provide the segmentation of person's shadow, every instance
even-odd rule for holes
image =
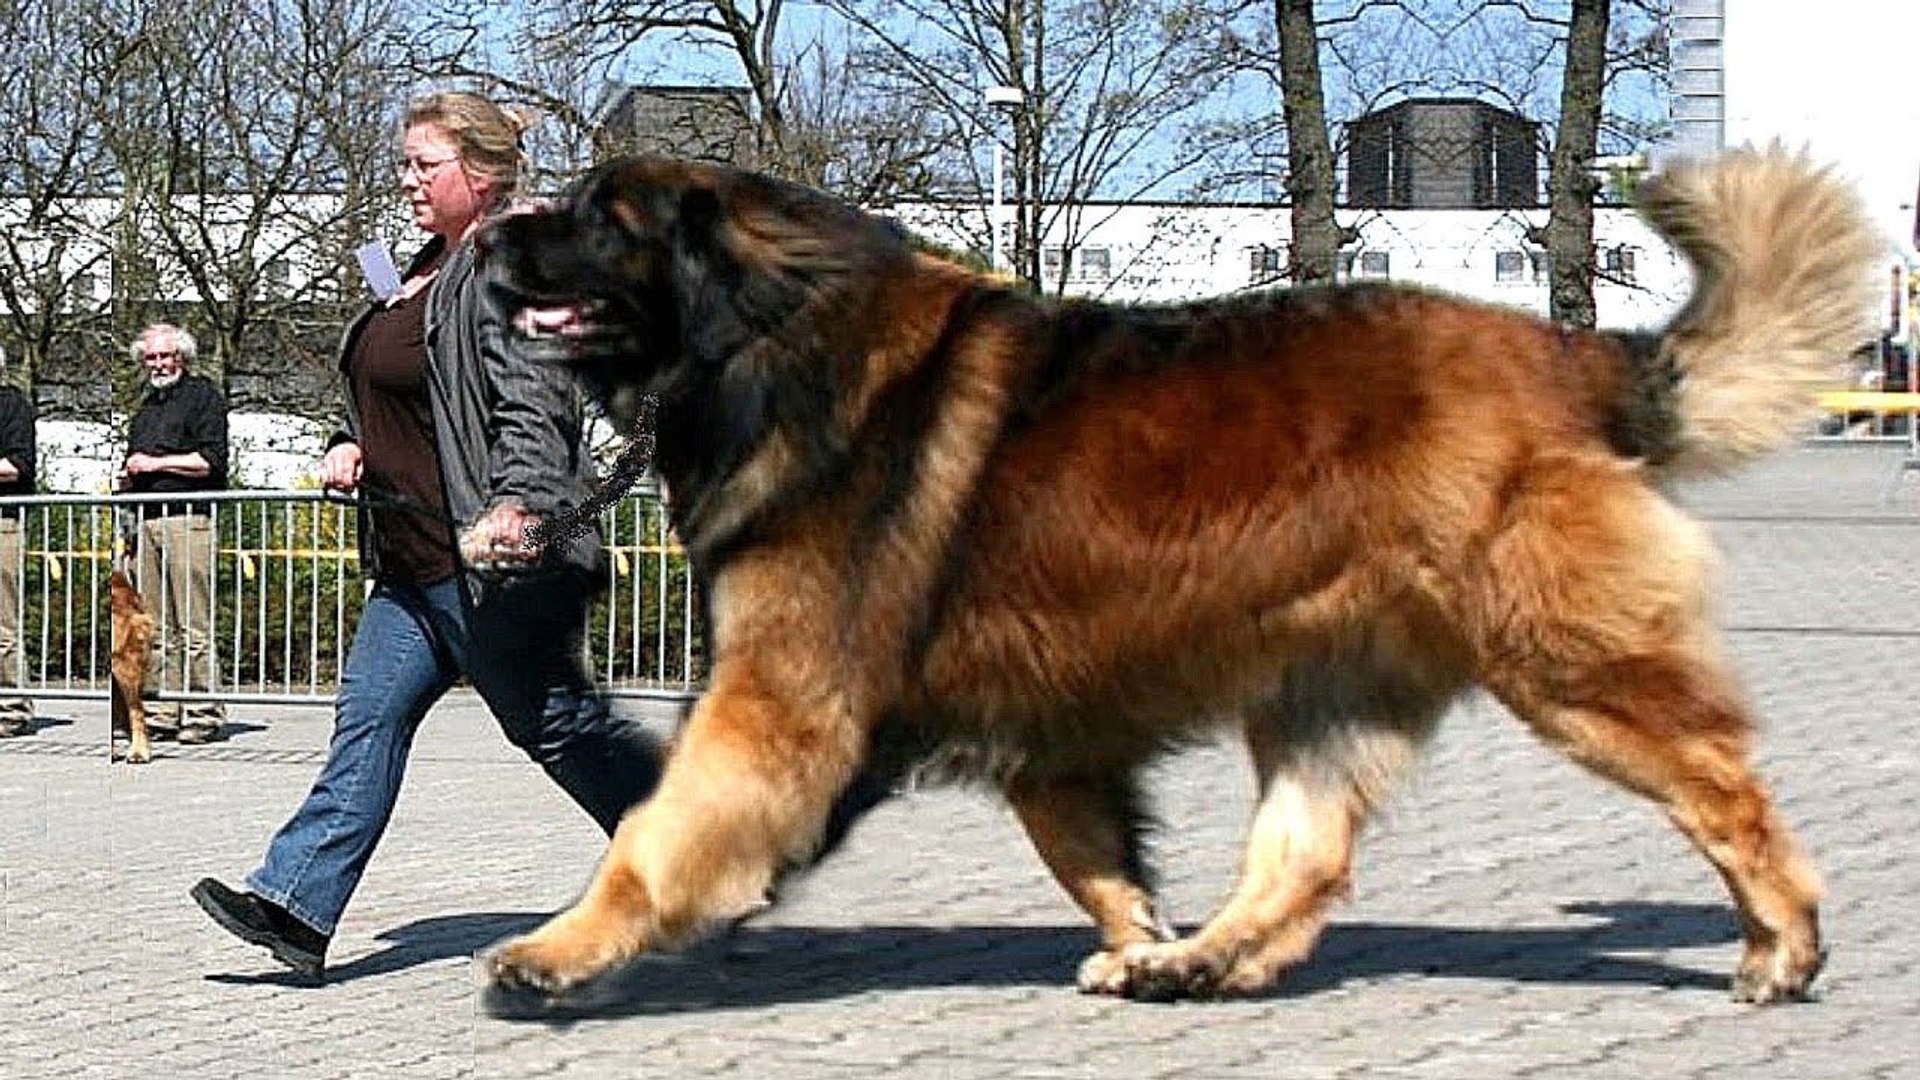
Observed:
[[[30,719],[26,734],[32,735],[58,733],[64,728],[76,727],[81,721],[71,717],[42,711]]]
[[[381,950],[341,965],[327,967],[322,983],[333,984],[400,971],[419,965],[470,956],[494,942],[532,930],[549,917],[544,913],[476,913],[426,918],[377,933],[375,940],[386,944]],[[206,975],[208,981],[236,985],[259,984],[283,986],[314,986],[317,982],[289,971],[275,970],[260,974],[223,973]]]
[[[760,1006],[842,998],[872,991],[935,987],[1070,986],[1077,965],[1097,941],[1088,926],[873,925],[860,927],[751,926],[677,954],[647,956],[556,1001],[482,985],[482,1005],[497,1018],[546,1022]],[[1563,912],[1594,920],[1592,925],[1493,929],[1373,922],[1334,922],[1306,963],[1284,976],[1275,994],[1312,995],[1354,981],[1412,975],[1535,983],[1636,985],[1721,990],[1729,986],[1725,971],[1705,971],[1638,954],[1735,942],[1740,937],[1734,913],[1722,905],[1623,902],[1566,905]],[[328,971],[327,983],[345,982],[474,954],[538,925],[547,916],[530,913],[475,913],[422,919],[378,934],[386,948]],[[294,983],[294,975],[272,977],[209,976],[220,981]]]

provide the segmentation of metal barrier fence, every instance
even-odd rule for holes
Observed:
[[[0,498],[0,592],[12,583],[19,599],[11,627],[0,609],[0,697],[13,685],[38,698],[107,698],[110,648],[108,577],[116,556],[124,556],[163,626],[148,686],[161,701],[331,702],[367,587],[360,574],[354,507],[316,491],[230,491],[192,496],[206,513],[187,518],[164,516],[160,505],[181,497],[56,495]],[[700,621],[683,554],[672,537],[655,489],[649,484],[617,504],[602,517],[609,555],[607,586],[593,605],[585,645],[590,671],[615,696],[685,699],[696,695],[704,673]],[[1907,443],[1907,468],[1920,468],[1919,395],[1828,394],[1825,419],[1808,436],[1811,443],[1866,440]],[[180,630],[204,627],[206,640],[189,642]],[[204,589],[189,588],[193,576],[204,578]]]
[[[1870,391],[1833,391],[1822,394],[1820,399],[1821,417],[1809,437],[1812,442],[1854,441],[1905,442],[1912,451],[1920,451],[1920,430],[1916,429],[1915,418],[1920,409],[1920,394]]]
[[[107,697],[110,648],[109,573],[118,564],[133,574],[160,627],[148,687],[160,701],[331,702],[368,585],[360,576],[355,507],[317,492],[232,491],[191,495],[192,514],[179,513],[182,496],[51,496],[0,498],[0,546],[0,589],[10,574],[22,599],[13,657],[0,648],[0,680],[36,697],[99,699]],[[584,659],[608,692],[618,696],[684,699],[697,693],[705,659],[696,601],[686,564],[653,488],[643,488],[614,506],[601,519],[609,555],[606,586],[591,609]],[[17,553],[6,542],[17,532]]]

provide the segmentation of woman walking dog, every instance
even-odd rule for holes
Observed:
[[[587,500],[593,478],[577,393],[559,366],[515,362],[483,297],[471,237],[480,221],[508,205],[524,174],[520,118],[481,96],[448,91],[416,99],[406,108],[400,182],[417,225],[432,236],[391,289],[347,328],[338,360],[349,390],[346,429],[333,437],[322,463],[323,484],[336,491],[378,493],[360,514],[362,561],[374,583],[346,660],[328,757],[304,802],[277,832],[242,892],[205,878],[190,893],[219,925],[308,976],[320,976],[331,936],[394,810],[412,740],[427,711],[464,675],[508,735],[608,834],[628,807],[650,793],[661,771],[660,750],[641,727],[613,717],[578,658],[588,604],[604,564],[598,530],[582,530],[544,551],[522,545],[524,531],[537,520],[564,513]],[[508,574],[479,573],[482,559],[509,564]],[[463,545],[453,522],[477,522]]]

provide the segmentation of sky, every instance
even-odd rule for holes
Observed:
[[[1920,43],[1920,5],[1882,0],[1822,0],[1817,19],[1800,6],[1733,0],[1726,21],[1726,136],[1728,145],[1763,144],[1777,137],[1792,147],[1806,146],[1816,157],[1834,162],[1857,182],[1888,233],[1912,252],[1916,190],[1920,188],[1920,86],[1916,85],[1915,43]]]

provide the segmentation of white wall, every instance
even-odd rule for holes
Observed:
[[[229,415],[229,438],[232,467],[229,480],[232,488],[281,489],[317,485],[319,459],[330,431],[325,424],[288,414],[235,412]],[[103,422],[41,420],[37,423],[38,453],[48,489],[64,493],[109,494],[125,454],[124,446],[113,439],[114,425]]]
[[[1086,216],[1090,225],[1079,246],[1105,249],[1112,273],[1106,280],[1069,276],[1067,293],[1131,302],[1177,302],[1254,288],[1250,258],[1255,247],[1284,245],[1290,235],[1289,211],[1283,206],[1183,206],[1151,204],[1105,207]],[[1547,314],[1550,306],[1545,281],[1499,282],[1496,275],[1496,254],[1502,250],[1526,253],[1525,228],[1545,224],[1546,210],[1475,210],[1340,211],[1342,223],[1356,225],[1363,235],[1359,251],[1386,252],[1390,278]],[[1635,274],[1632,284],[1600,283],[1595,287],[1599,324],[1608,328],[1658,326],[1678,308],[1690,286],[1690,271],[1629,209],[1603,208],[1596,210],[1595,243],[1603,248],[1621,245],[1634,249]],[[947,224],[956,218],[951,208],[913,205],[893,208],[894,217],[936,240],[958,246],[965,241]]]

